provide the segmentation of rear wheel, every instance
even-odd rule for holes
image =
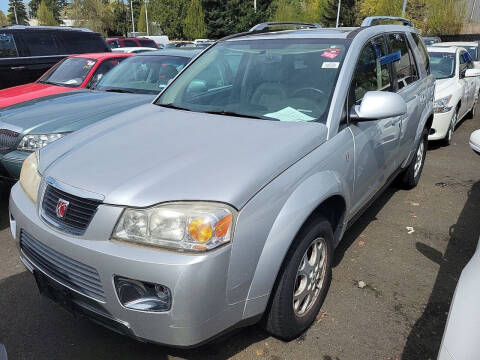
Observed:
[[[468,114],[468,118],[471,119],[473,119],[475,117],[477,104],[478,104],[478,98],[477,96],[475,100],[472,108]]]
[[[451,143],[453,138],[453,134],[455,130],[455,126],[458,120],[458,106],[454,111],[450,124],[449,128],[445,137],[443,140],[443,144],[448,147]]]
[[[303,333],[314,321],[319,311],[327,293],[331,277],[331,267],[333,248],[333,235],[330,223],[324,217],[316,217],[307,223],[298,234],[287,255],[277,278],[277,283],[272,292],[270,303],[265,316],[264,323],[266,330],[276,337],[289,342]]]
[[[401,176],[399,180],[401,185],[405,188],[410,189],[414,188],[418,183],[424,166],[426,154],[428,146],[428,133],[427,129],[424,129],[421,140],[420,141],[415,152],[414,158],[412,160],[410,164],[405,170]]]

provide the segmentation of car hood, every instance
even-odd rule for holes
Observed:
[[[145,207],[168,201],[199,200],[224,202],[240,208],[265,185],[294,163],[324,142],[327,135],[327,127],[319,123],[284,122],[230,117],[162,108],[152,104],[146,104],[105,120],[59,140],[41,151],[39,171],[46,177],[50,176],[59,181],[74,187],[104,195],[105,203],[137,207]]]
[[[0,128],[8,128],[20,133],[33,133],[37,134],[75,131],[85,126],[136,106],[150,102],[154,99],[154,95],[127,94],[84,90],[59,94],[49,97],[30,101],[10,107],[0,112]]]
[[[0,90],[0,108],[2,108],[30,100],[44,97],[56,94],[74,90],[74,88],[37,83],[32,83],[13,87],[6,89]]]
[[[449,95],[453,93],[455,89],[455,87],[457,83],[457,79],[455,77],[451,78],[436,80],[435,87],[435,98],[436,100]]]

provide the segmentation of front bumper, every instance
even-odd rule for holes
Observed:
[[[428,140],[440,140],[444,139],[447,135],[452,119],[455,110],[453,107],[449,112],[443,113],[435,113],[432,125],[432,133],[429,135]]]
[[[19,179],[20,175],[21,168],[25,159],[31,154],[30,152],[20,151],[16,150],[14,151],[0,155],[0,180],[11,183],[15,182]]]
[[[52,228],[39,218],[37,207],[28,199],[20,185],[16,184],[11,190],[10,205],[10,217],[12,234],[20,247],[20,235],[22,231],[33,237],[43,245],[68,258],[97,270],[104,294],[103,299],[94,299],[70,287],[76,299],[75,304],[86,310],[94,310],[95,314],[109,323],[118,325],[117,330],[139,339],[179,347],[190,347],[204,342],[240,322],[242,318],[245,301],[229,305],[227,299],[227,281],[231,249],[229,245],[203,255],[180,253],[140,246],[109,240],[113,228],[122,210],[119,206],[100,205],[89,227],[83,236],[78,237],[60,232]],[[161,284],[168,287],[172,293],[172,308],[166,312],[147,312],[130,310],[122,306],[117,297],[113,281],[115,275],[142,281]],[[30,270],[41,271],[41,266],[29,257],[20,249],[22,261]],[[63,286],[62,281],[54,276],[49,277]],[[96,322],[112,328],[101,321]]]

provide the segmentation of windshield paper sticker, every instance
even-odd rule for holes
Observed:
[[[315,120],[315,118],[309,116],[291,107],[287,107],[283,109],[273,113],[265,114],[265,116],[283,121],[297,122],[310,121]]]
[[[338,68],[340,63],[338,62],[323,62],[322,64],[322,68],[335,69],[337,69]]]
[[[325,50],[321,55],[322,57],[330,59],[334,59],[340,54],[341,50],[342,49],[336,48],[330,48],[332,49]]]

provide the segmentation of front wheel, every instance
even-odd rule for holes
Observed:
[[[400,184],[407,189],[411,189],[417,186],[424,166],[426,154],[428,146],[428,131],[425,129],[418,145],[413,159],[400,178]]]
[[[268,308],[265,316],[264,323],[266,330],[276,337],[286,341],[290,341],[301,335],[314,321],[319,311],[327,293],[331,277],[331,268],[333,248],[333,232],[330,224],[324,217],[316,217],[305,225],[299,233],[287,254],[283,265],[277,277],[277,282],[273,290]]]
[[[453,134],[455,130],[456,123],[458,122],[458,106],[454,111],[449,127],[449,128],[445,137],[443,140],[443,144],[448,147],[451,143],[453,138]]]

